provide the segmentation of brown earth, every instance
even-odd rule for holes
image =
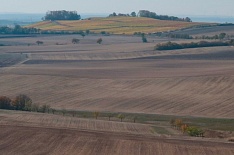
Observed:
[[[165,42],[165,39],[149,38],[150,43],[145,44],[141,43],[141,38],[135,37],[115,36],[103,37],[104,45],[96,45],[96,39],[101,36],[89,36],[82,39],[79,45],[71,45],[71,39],[79,37],[77,35],[67,36],[55,36],[51,35],[47,37],[17,38],[0,39],[0,42],[8,42],[13,46],[0,47],[0,53],[24,53],[28,54],[28,59],[21,63],[10,67],[0,68],[0,94],[13,98],[18,94],[26,94],[32,98],[34,103],[51,105],[51,107],[61,109],[97,111],[104,111],[160,114],[234,118],[234,99],[233,95],[234,87],[234,60],[233,47],[221,47],[164,51],[153,51],[153,46],[159,42]],[[233,143],[229,143],[222,140],[215,140],[196,138],[192,139],[183,137],[161,137],[156,134],[152,133],[152,129],[149,125],[129,123],[122,123],[114,121],[93,120],[33,113],[7,112],[0,111],[0,154],[74,154],[164,154],[205,155],[234,154]],[[41,40],[46,43],[42,46],[34,45],[37,40]],[[28,42],[31,46],[25,46]],[[54,45],[58,43],[64,45]]]
[[[152,154],[165,155],[163,154],[172,155],[176,154],[187,155],[189,154],[194,155],[220,155],[218,154],[232,155],[234,152],[233,144],[231,143],[220,141],[215,142],[207,139],[195,138],[191,139],[181,137],[177,138],[170,138],[160,137],[148,132],[148,125],[144,125],[132,123],[125,123],[106,121],[83,119],[77,118],[35,113],[22,112],[6,111],[0,111],[0,119],[1,117],[0,126],[0,154],[8,155],[39,154],[52,154],[56,155],[65,154],[105,154],[120,154],[118,155],[127,154]]]
[[[64,40],[67,41],[75,36],[52,36],[33,39],[38,40],[43,40],[47,43],[42,46],[22,46],[0,47],[2,52],[22,52],[28,54],[30,60],[18,65],[1,69],[0,80],[0,90],[2,95],[13,97],[17,94],[23,93],[28,95],[33,98],[34,103],[44,104],[48,104],[55,108],[60,108],[94,111],[107,111],[141,113],[167,114],[214,117],[224,117],[233,118],[234,102],[233,92],[234,56],[233,47],[220,47],[178,50],[170,51],[153,51],[154,40],[157,42],[164,42],[160,39],[151,38],[151,43],[145,44],[140,42],[137,37],[133,37],[109,36],[105,38],[105,44],[101,45],[97,45],[94,41],[96,37],[90,36],[86,38],[78,45],[66,44],[68,45],[53,45],[53,42]],[[14,39],[20,43],[32,40],[29,38]]]

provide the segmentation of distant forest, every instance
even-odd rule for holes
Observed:
[[[158,15],[154,12],[151,12],[147,10],[140,10],[137,15],[136,12],[132,12],[131,14],[124,14],[120,13],[118,14],[114,12],[114,13],[109,15],[109,17],[120,16],[127,16],[138,17],[136,16],[140,17],[143,17],[156,19],[163,20],[181,21],[188,22],[192,22],[192,21],[189,17],[183,18],[176,17],[174,16],[162,15]]]

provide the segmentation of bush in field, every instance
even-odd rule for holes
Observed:
[[[199,137],[203,137],[204,133],[204,131],[203,130],[196,127],[188,127],[187,129],[187,133],[191,136]]]
[[[88,36],[90,34],[90,30],[87,30],[85,31]]]
[[[142,41],[143,43],[147,43],[148,42],[146,37],[144,37],[146,36],[142,37]]]
[[[26,95],[22,94],[17,96],[16,96],[12,103],[13,108],[16,110],[20,110],[31,111],[32,101],[32,99]]]
[[[0,109],[9,109],[7,110],[12,109],[11,100],[11,99],[5,96],[1,96],[0,99]]]
[[[122,121],[125,117],[125,115],[121,114],[120,113],[117,117],[121,120],[122,123]]]
[[[103,40],[101,39],[103,38],[99,38],[97,41],[98,44],[101,44]]]
[[[75,38],[73,38],[72,41],[73,44],[77,44],[81,41],[79,39]]]

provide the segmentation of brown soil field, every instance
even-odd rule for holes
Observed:
[[[46,114],[41,114],[24,112],[4,111],[0,111],[0,137],[1,135],[0,144],[0,154],[8,155],[19,154],[49,154],[53,155],[72,154],[114,154],[118,155],[123,154],[152,154],[165,155],[163,154],[172,155],[176,154],[187,155],[189,154],[193,155],[197,154],[202,155],[217,155],[221,154],[230,155],[234,153],[233,145],[234,144],[220,141],[215,142],[207,139],[195,138],[168,138],[156,136],[148,132],[147,125],[119,123],[115,122],[91,120],[58,116]],[[134,130],[138,127],[138,131]]]
[[[207,27],[195,28],[191,28],[183,30],[176,31],[173,33],[180,34],[186,34],[198,36],[207,35],[211,36],[212,35],[217,35],[221,33],[225,33],[229,35],[234,35],[234,26],[232,25],[230,26],[217,26]]]
[[[125,36],[109,36],[105,38],[106,43],[102,45],[98,45],[93,41],[99,36],[94,37],[90,36],[86,38],[79,45],[73,45],[67,41],[75,36],[54,36],[34,38],[36,40],[42,40],[47,43],[42,46],[18,46],[0,47],[2,52],[10,52],[17,53],[22,52],[28,54],[28,61],[11,67],[3,68],[0,71],[0,90],[2,95],[13,97],[17,94],[23,93],[28,95],[33,98],[34,103],[43,104],[48,104],[55,108],[62,109],[60,108],[94,111],[110,111],[119,112],[142,113],[197,116],[214,117],[223,117],[234,118],[233,93],[234,87],[233,83],[234,63],[233,59],[234,57],[233,47],[221,47],[190,49],[167,51],[153,51],[153,46],[158,42],[164,42],[164,40],[153,38],[149,38],[152,42],[145,44],[140,42],[138,37]],[[68,45],[54,45],[53,43],[59,40],[66,40]],[[17,42],[22,43],[27,41],[31,41],[31,38],[19,38]]]
[[[0,88],[1,96],[8,96],[12,98],[19,94],[26,94],[32,98],[33,102],[41,105],[47,104],[56,109],[62,109],[83,111],[118,112],[171,115],[190,116],[201,116],[215,118],[234,118],[234,99],[233,95],[234,87],[234,47],[221,47],[190,49],[166,51],[153,51],[154,44],[168,41],[163,38],[148,37],[149,43],[142,43],[140,37],[126,36],[89,36],[82,38],[77,35],[42,35],[42,36],[18,38],[0,38],[0,42],[8,43],[12,45],[0,47],[0,54],[27,54],[27,58],[19,63],[11,66],[0,68]],[[172,155],[176,154],[187,155],[217,155],[221,154],[230,155],[234,154],[233,143],[229,143],[225,140],[200,138],[189,138],[185,136],[167,136],[154,133],[150,124],[145,124],[125,122],[89,119],[57,115],[10,111],[0,111],[0,154],[8,155],[23,154],[50,154],[54,155],[67,154],[135,154],[160,154]],[[72,38],[81,38],[80,44],[75,45],[71,43]],[[96,39],[103,37],[103,45],[96,44]],[[40,46],[34,45],[37,40],[43,41],[44,45]],[[180,42],[185,42],[188,40],[173,40]],[[62,45],[55,45],[57,43]]]

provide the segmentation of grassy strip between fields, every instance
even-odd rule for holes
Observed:
[[[205,129],[217,130],[226,131],[234,131],[234,119],[224,118],[210,118],[202,117],[182,116],[166,115],[152,114],[132,113],[122,113],[102,112],[98,112],[98,117],[97,115],[95,116],[96,112],[84,111],[79,111],[57,110],[53,113],[55,114],[67,116],[72,116],[82,118],[91,118],[95,119],[96,117],[97,116],[97,119],[102,120],[106,120],[117,121],[121,121],[119,117],[121,115],[125,116],[124,117],[122,121],[125,122],[134,122],[134,119],[136,123],[149,124],[153,124],[151,125],[158,124],[169,124],[169,122],[173,119],[179,119],[183,120],[183,122],[190,126],[196,126]]]

